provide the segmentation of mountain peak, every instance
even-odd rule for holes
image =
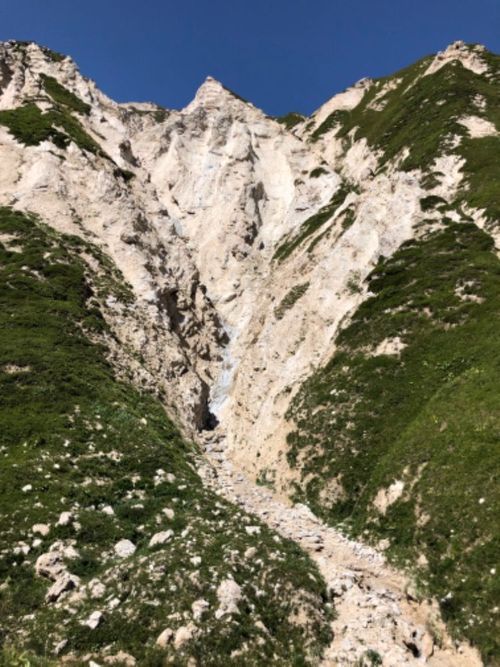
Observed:
[[[467,44],[461,40],[457,40],[449,45],[444,51],[438,52],[425,74],[432,74],[448,63],[454,61],[460,61],[464,67],[478,74],[482,74],[486,72],[488,68],[481,56],[485,50],[484,46],[477,44]]]
[[[194,98],[190,104],[185,109],[189,112],[198,108],[213,109],[217,109],[221,107],[236,102],[248,104],[245,100],[238,95],[227,88],[220,82],[211,76],[207,76],[205,80],[198,89]]]

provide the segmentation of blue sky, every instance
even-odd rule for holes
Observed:
[[[82,72],[96,81],[100,88],[116,100],[153,101],[171,108],[179,108],[189,102],[205,77],[211,75],[270,114],[282,114],[292,110],[309,113],[334,94],[363,77],[389,74],[423,56],[441,49],[456,39],[483,43],[493,51],[500,52],[500,0],[16,0],[0,0],[0,39],[34,40],[70,55],[77,61]]]

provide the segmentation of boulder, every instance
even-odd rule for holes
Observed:
[[[67,572],[63,572],[56,580],[46,593],[46,600],[49,602],[56,602],[62,594],[71,590],[78,588],[80,582],[78,577]]]
[[[221,582],[221,583],[217,589],[217,598],[219,602],[219,606],[215,613],[216,618],[218,619],[225,615],[239,613],[238,602],[241,600],[242,594],[240,586],[232,579],[229,578]]]
[[[97,628],[101,623],[103,619],[103,614],[99,611],[93,611],[90,615],[82,624],[86,626],[93,630]]]
[[[172,629],[166,627],[156,639],[156,645],[161,648],[165,648],[173,641],[174,637],[174,633]]]
[[[175,634],[174,643],[175,648],[178,649],[180,648],[188,642],[197,634],[198,630],[195,624],[191,622],[187,626],[183,626],[179,627]]]
[[[136,546],[128,539],[123,539],[115,544],[114,549],[116,555],[121,558],[126,558],[134,554],[136,550]]]
[[[54,581],[66,570],[60,553],[56,551],[51,551],[39,556],[35,564],[35,570],[37,575],[46,577]]]

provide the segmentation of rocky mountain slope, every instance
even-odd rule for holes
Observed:
[[[459,642],[472,641],[487,665],[498,660],[498,414],[498,226],[500,211],[500,59],[479,46],[458,43],[382,80],[364,80],[327,102],[312,117],[271,118],[209,77],[185,110],[171,111],[149,103],[116,104],[80,73],[72,60],[32,43],[8,42],[0,45],[0,171],[2,306],[2,524],[0,604],[5,665],[22,649],[42,659],[122,664],[219,664],[320,664],[412,664],[481,664],[477,653]],[[325,523],[372,543],[378,553],[342,537]],[[413,584],[386,564],[383,553],[413,577]],[[325,524],[301,507],[289,508],[290,500],[306,504]]]

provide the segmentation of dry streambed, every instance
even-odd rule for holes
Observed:
[[[258,517],[283,536],[297,542],[317,564],[325,580],[335,606],[335,619],[332,624],[333,640],[326,650],[321,664],[326,667],[341,665],[381,664],[388,667],[398,667],[405,665],[427,664],[433,667],[474,667],[483,665],[478,653],[467,645],[454,642],[449,636],[441,620],[436,601],[418,599],[408,578],[390,566],[382,554],[372,548],[347,538],[333,528],[324,524],[303,505],[288,505],[276,497],[270,489],[255,485],[236,468],[226,455],[224,439],[221,434],[213,433],[204,436],[203,445],[207,461],[201,465],[200,473],[205,482],[220,495]]]

